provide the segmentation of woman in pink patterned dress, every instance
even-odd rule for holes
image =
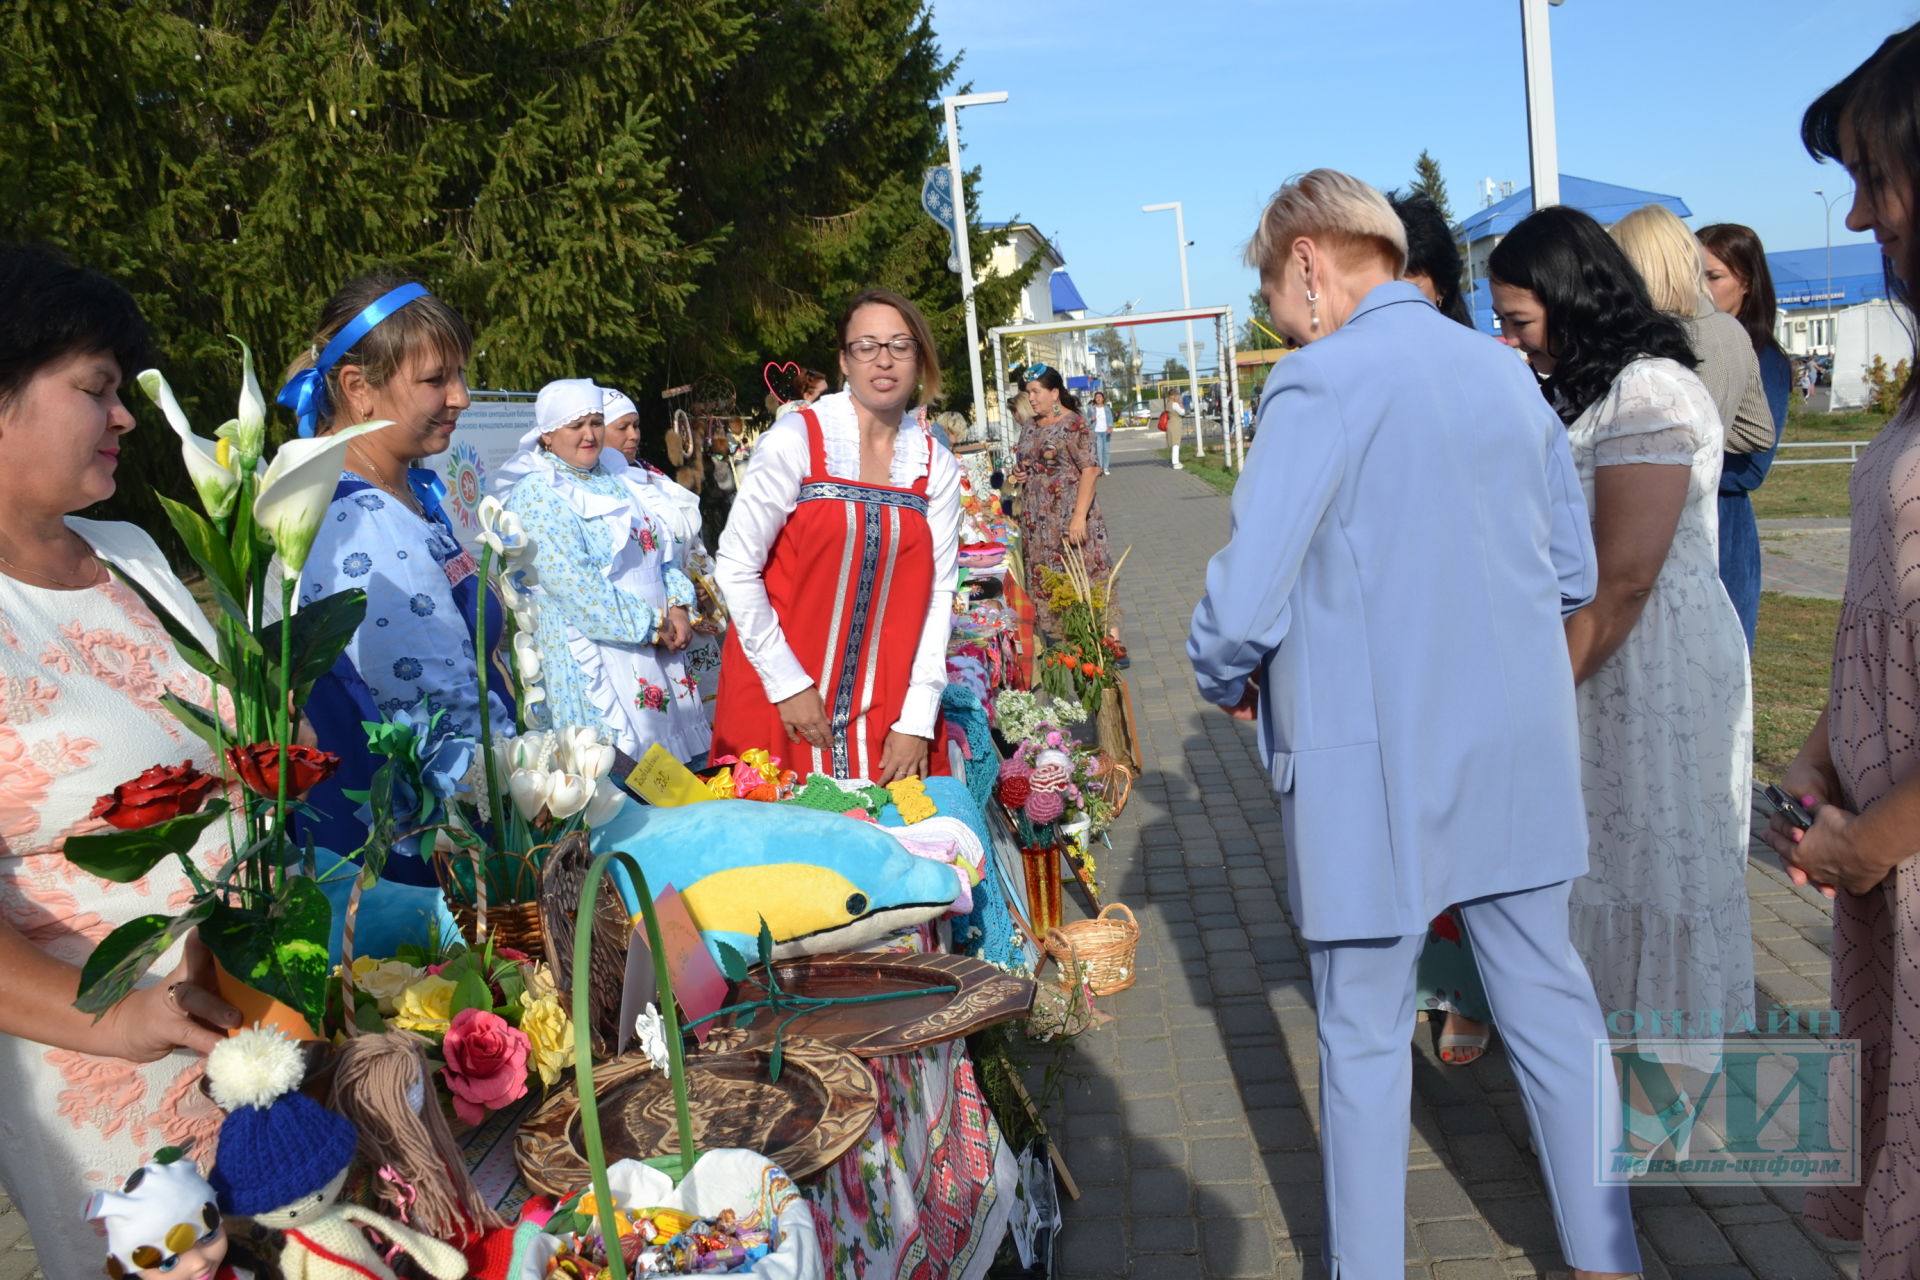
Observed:
[[[1908,377],[1897,414],[1860,457],[1851,480],[1852,526],[1848,579],[1835,650],[1828,706],[1785,776],[1784,787],[1814,810],[1814,825],[1803,834],[1776,817],[1767,836],[1800,883],[1813,882],[1835,896],[1832,986],[1843,1037],[1861,1040],[1860,1097],[1835,1102],[1859,1105],[1861,1182],[1852,1186],[1814,1188],[1807,1197],[1806,1221],[1825,1235],[1862,1241],[1861,1280],[1890,1280],[1920,1271],[1920,861],[1920,603],[1920,377]],[[1876,233],[1902,303],[1920,274],[1920,26],[1890,37],[1868,61],[1814,103],[1803,120],[1802,136],[1814,156],[1842,161],[1857,186],[1847,228]]]
[[[97,1020],[73,1008],[82,963],[113,927],[142,914],[179,909],[192,887],[172,859],[135,884],[106,883],[69,864],[61,853],[65,837],[106,829],[92,814],[95,800],[154,765],[188,763],[218,775],[210,749],[182,729],[159,699],[170,691],[205,705],[208,682],[183,663],[159,621],[116,574],[138,580],[184,622],[203,629],[204,619],[149,537],[134,526],[77,519],[68,514],[112,496],[122,440],[134,424],[119,389],[148,349],[147,330],[132,299],[119,287],[40,248],[0,249],[0,481],[0,1033],[0,1179],[25,1216],[48,1280],[95,1276],[102,1258],[98,1238],[79,1212],[88,1192],[126,1175],[162,1146],[195,1139],[197,1156],[208,1158],[221,1115],[198,1089],[202,1056],[240,1015],[211,991],[210,960],[202,947],[176,947],[135,991]],[[226,855],[211,837],[195,855],[210,872]]]

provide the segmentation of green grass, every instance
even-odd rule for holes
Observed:
[[[1846,465],[1775,465],[1752,500],[1758,518],[1844,518],[1850,514],[1849,484],[1852,468]],[[1888,415],[1864,411],[1831,414],[1807,413],[1798,404],[1791,409],[1782,443],[1828,443],[1871,439],[1886,422]],[[1815,451],[1786,450],[1779,456],[1789,458],[1803,456]],[[1814,456],[1833,456],[1827,451],[1820,451]]]
[[[1770,592],[1762,594],[1752,666],[1755,777],[1763,782],[1777,779],[1795,755],[1827,701],[1832,649],[1841,607],[1838,601],[1789,596]]]
[[[1221,450],[1210,446],[1205,457],[1197,457],[1191,447],[1182,448],[1182,467],[1205,481],[1223,494],[1231,495],[1238,474],[1228,470]],[[1162,449],[1157,452],[1162,460],[1170,460],[1171,452],[1167,449]]]

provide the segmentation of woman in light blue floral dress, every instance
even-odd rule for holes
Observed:
[[[459,416],[470,402],[463,374],[472,338],[462,318],[415,283],[376,274],[348,283],[325,306],[312,349],[295,364],[280,401],[297,409],[303,436],[362,421],[385,420],[391,424],[350,442],[344,470],[298,581],[300,606],[355,587],[367,592],[367,615],[337,664],[316,683],[304,711],[322,747],[343,757],[338,772],[308,795],[298,831],[322,849],[349,856],[364,843],[366,825],[348,791],[365,791],[378,763],[367,747],[364,723],[388,718],[399,709],[432,708],[450,732],[478,739],[481,726],[476,631],[480,594],[476,562],[459,544],[440,503],[441,485],[433,473],[412,463],[447,450]],[[386,877],[412,884],[436,885],[431,866],[408,847],[388,858]],[[490,728],[511,735],[515,721],[504,678],[490,681]],[[491,654],[502,632],[501,610],[489,596],[485,648]]]
[[[518,516],[535,545],[538,613],[534,631],[545,698],[539,716],[545,725],[602,729],[614,746],[637,761],[654,742],[682,761],[697,762],[707,755],[710,733],[696,679],[681,657],[692,637],[693,583],[673,564],[674,534],[638,493],[645,477],[630,470],[619,450],[603,447],[602,391],[587,379],[567,379],[544,386],[536,401],[536,427],[523,438],[520,451],[496,473],[504,507]]]

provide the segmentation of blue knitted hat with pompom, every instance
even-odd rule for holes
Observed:
[[[215,1163],[209,1176],[223,1212],[251,1217],[279,1209],[320,1191],[350,1164],[358,1144],[354,1124],[297,1091],[305,1071],[301,1049],[279,1030],[256,1027],[239,1032],[209,1053],[206,1071],[211,1095],[228,1114],[221,1128]]]

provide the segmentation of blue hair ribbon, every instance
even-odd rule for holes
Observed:
[[[410,302],[428,295],[426,287],[417,283],[408,283],[393,289],[369,305],[334,336],[320,353],[312,366],[295,374],[279,391],[275,402],[293,411],[298,416],[298,432],[301,437],[313,437],[318,415],[327,408],[325,377],[328,371],[372,329]]]

